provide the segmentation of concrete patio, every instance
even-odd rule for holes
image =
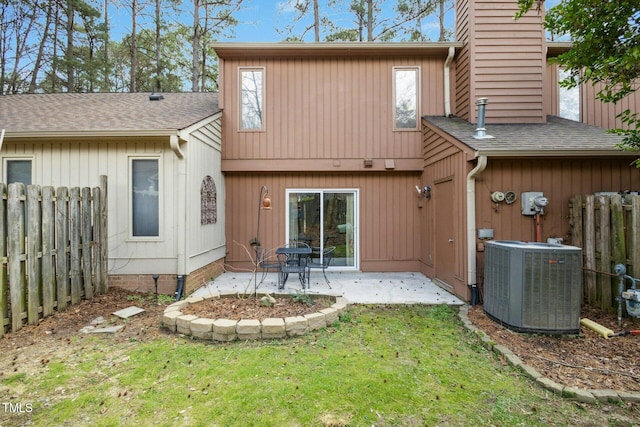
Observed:
[[[326,272],[327,277],[331,283],[326,283],[321,271],[313,271],[311,275],[311,285],[307,292],[311,294],[322,294],[340,296],[346,298],[349,303],[368,304],[438,304],[461,305],[465,303],[448,291],[438,286],[423,274],[416,272],[375,273],[369,272]],[[234,291],[244,293],[250,293],[254,291],[254,274],[247,272],[225,272],[213,281],[195,291],[192,296],[205,296],[211,293],[222,291]],[[263,282],[259,283],[258,290],[277,292],[277,273],[268,273]],[[284,292],[292,293],[301,292],[302,288],[297,277],[293,276],[286,282]],[[260,271],[257,276],[258,282],[263,278]]]

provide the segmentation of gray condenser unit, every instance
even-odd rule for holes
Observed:
[[[580,321],[582,274],[582,250],[577,247],[547,243],[531,243],[516,241],[488,241],[485,246],[484,291],[484,310],[489,317],[515,331],[551,334],[578,334],[580,329]]]

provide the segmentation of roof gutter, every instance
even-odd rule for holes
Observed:
[[[451,117],[450,87],[450,66],[453,59],[455,55],[455,47],[451,46],[448,51],[448,55],[445,61],[444,68],[444,99],[445,117]]]
[[[140,130],[122,129],[116,130],[90,130],[42,131],[7,132],[6,137],[12,139],[49,139],[63,138],[67,139],[72,138],[82,138],[82,139],[99,137],[106,138],[135,137],[160,137],[177,135],[178,131],[174,129]]]
[[[475,180],[485,169],[487,165],[487,156],[481,154],[477,159],[477,164],[467,175],[466,181],[467,197],[467,265],[468,270],[467,281],[468,285],[476,284],[476,215],[475,192]]]
[[[498,158],[529,157],[596,157],[600,156],[611,157],[627,157],[640,155],[640,152],[629,151],[617,149],[589,150],[515,150],[479,150],[475,152],[475,158],[486,157]]]

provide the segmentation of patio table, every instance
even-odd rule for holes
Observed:
[[[275,250],[280,264],[280,271],[278,285],[279,289],[283,289],[288,277],[289,273],[297,273],[303,289],[305,289],[305,282],[307,282],[307,288],[309,283],[309,271],[307,267],[312,250],[309,246],[306,245],[301,247],[280,247]]]

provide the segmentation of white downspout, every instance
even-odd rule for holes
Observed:
[[[467,193],[467,255],[468,271],[467,284],[470,285],[476,284],[476,217],[475,194],[475,179],[485,170],[487,163],[487,159],[486,155],[480,155],[476,166],[468,173],[466,181]]]
[[[186,227],[187,221],[186,214],[187,216],[186,202],[189,196],[187,187],[186,168],[186,161],[184,161],[184,153],[180,150],[179,143],[179,135],[172,135],[170,138],[170,145],[172,150],[178,159],[177,174],[177,194],[184,198],[184,201],[176,200],[177,206],[177,243],[178,254],[177,255],[177,275],[187,275],[187,233],[188,231]]]
[[[444,68],[444,99],[445,117],[451,117],[450,87],[450,66],[455,54],[455,48],[449,46],[448,55],[445,61]]]

